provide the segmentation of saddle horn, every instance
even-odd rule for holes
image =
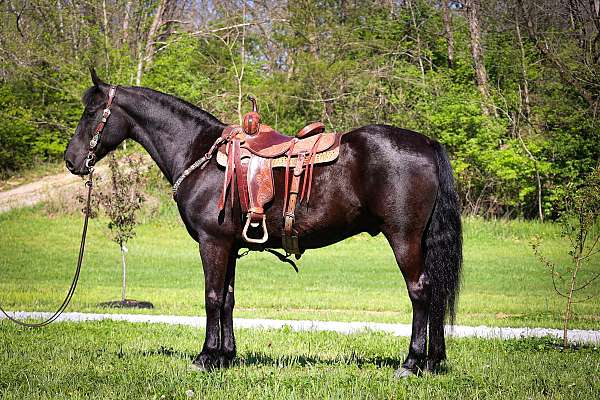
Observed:
[[[248,94],[247,99],[252,102],[253,107],[252,111],[247,113],[244,117],[242,126],[245,133],[249,135],[254,135],[258,133],[260,129],[260,125],[261,121],[260,115],[258,112],[258,108],[256,98]]]
[[[253,107],[252,111],[257,113],[259,112],[258,109],[257,102],[256,98],[251,95],[247,95],[247,99],[252,102]]]

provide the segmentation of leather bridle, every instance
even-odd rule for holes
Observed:
[[[88,154],[85,161],[85,165],[91,173],[91,172],[96,161],[96,154],[97,147],[100,141],[102,132],[111,114],[111,107],[116,94],[117,86],[111,86],[109,90],[108,98],[106,106],[103,112],[101,121],[98,124],[95,129],[94,134],[89,144]]]
[[[91,214],[91,195],[93,184],[93,177],[94,165],[96,161],[96,151],[101,138],[101,135],[108,120],[111,114],[111,108],[116,92],[117,86],[110,86],[106,108],[103,111],[102,118],[96,127],[92,138],[89,144],[88,153],[85,161],[85,165],[88,170],[88,178],[85,184],[88,189],[86,203],[85,214],[80,245],[76,270],[67,294],[60,307],[47,319],[39,323],[28,323],[20,320],[10,315],[0,306],[0,312],[5,315],[7,319],[19,325],[32,328],[44,327],[55,321],[65,310],[69,304],[74,294],[80,274],[83,258],[87,233],[88,221]]]

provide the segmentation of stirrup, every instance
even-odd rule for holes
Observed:
[[[253,243],[259,243],[257,244],[265,243],[268,239],[268,234],[266,226],[266,217],[263,213],[262,219],[262,223],[261,225],[254,223],[252,225],[253,227],[257,227],[262,225],[263,235],[261,239],[256,239],[248,237],[247,232],[249,227],[251,223],[251,219],[248,214],[245,225],[243,229],[242,234],[243,238],[248,242]]]

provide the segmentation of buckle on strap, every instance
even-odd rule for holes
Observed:
[[[260,244],[265,243],[268,239],[268,234],[266,226],[266,217],[263,213],[262,220],[259,226],[261,226],[263,231],[263,236],[257,239],[249,237],[247,233],[251,223],[250,215],[247,215],[245,225],[242,232],[243,237],[247,242]]]

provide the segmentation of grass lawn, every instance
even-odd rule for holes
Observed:
[[[382,236],[360,235],[330,247],[307,252],[299,262],[300,274],[268,253],[254,253],[239,260],[236,284],[236,316],[284,319],[308,319],[410,323],[410,305],[404,283],[389,246]],[[542,236],[544,252],[559,262],[567,262],[567,246],[555,225],[530,222],[486,222],[475,219],[465,219],[465,259],[463,284],[456,323],[466,325],[529,326],[560,327],[563,302],[554,294],[549,274],[534,257],[529,242],[533,234]],[[60,303],[68,287],[75,265],[82,219],[77,216],[47,217],[39,207],[0,214],[0,303],[8,310],[53,311]],[[203,279],[197,244],[190,238],[172,211],[154,219],[146,218],[128,247],[129,283],[128,298],[152,301],[156,307],[151,313],[187,315],[203,315]],[[106,220],[93,220],[90,226],[87,249],[81,279],[69,311],[111,312],[96,305],[100,302],[120,298],[120,257],[117,246],[106,237]],[[600,302],[596,299],[576,305],[572,328],[600,329]],[[599,291],[597,283],[588,288],[588,294]]]
[[[376,398],[445,399],[596,399],[600,397],[600,349],[591,347],[565,351],[558,350],[550,339],[507,340],[456,339],[450,340],[448,350],[449,360],[447,373],[398,381],[393,378],[393,371],[401,364],[409,339],[374,333],[345,335],[328,332],[312,333],[281,330],[237,330],[239,357],[233,367],[226,370],[206,373],[190,370],[190,361],[198,352],[203,331],[187,327],[121,323],[105,321],[79,324],[67,323],[54,324],[45,329],[23,330],[5,322],[0,322],[0,397],[5,399],[42,398],[158,399],[187,398],[236,399],[327,399]]]
[[[279,330],[236,330],[239,357],[232,368],[205,374],[189,369],[190,362],[200,349],[205,332],[190,327],[113,322],[61,323],[39,330],[21,329],[5,321],[0,322],[0,399],[45,398],[228,398],[297,398],[301,399],[346,398],[405,398],[592,399],[600,397],[600,348],[584,347],[574,350],[560,350],[554,339],[495,340],[451,339],[448,344],[448,372],[400,381],[393,379],[393,372],[404,359],[409,339],[378,333],[343,335],[330,332],[294,332],[286,328]],[[235,316],[289,319],[351,320],[410,323],[410,303],[391,251],[384,238],[361,235],[330,247],[308,252],[299,263],[300,274],[268,254],[256,253],[239,260]],[[554,295],[548,274],[535,259],[528,243],[532,235],[541,235],[545,252],[559,262],[567,261],[566,246],[555,225],[520,222],[488,222],[465,219],[465,267],[457,324],[473,325],[561,327],[562,302]],[[11,310],[54,310],[66,292],[77,254],[81,219],[76,216],[47,217],[40,207],[0,214],[0,304]],[[187,315],[203,315],[203,280],[196,242],[190,239],[172,210],[156,218],[145,218],[129,248],[129,298],[152,301],[156,307],[151,313]],[[112,312],[97,306],[99,302],[120,298],[120,260],[117,246],[106,238],[106,220],[92,220],[81,281],[69,311]],[[600,306],[596,300],[577,304],[573,328],[600,329]]]

